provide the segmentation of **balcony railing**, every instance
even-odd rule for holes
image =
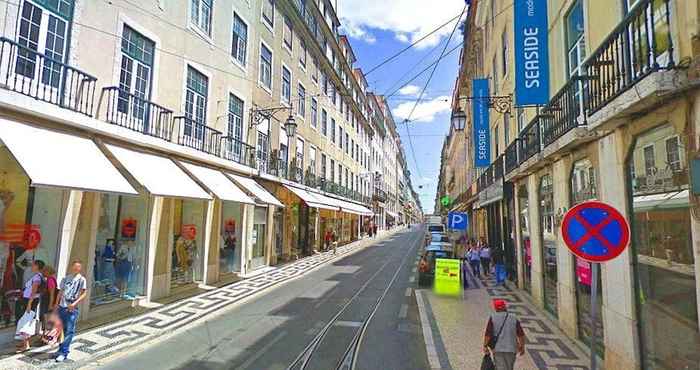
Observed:
[[[586,100],[587,82],[582,78],[574,77],[555,95],[551,99],[547,106],[542,109],[539,117],[541,121],[542,139],[543,146],[547,146],[574,128],[585,125],[586,121],[584,110],[584,101]]]
[[[584,64],[585,71],[590,84],[590,96],[587,100],[586,108],[589,115],[595,113],[616,97],[630,88],[639,81],[648,75],[661,69],[675,67],[670,15],[670,0],[640,0]]]
[[[304,170],[293,162],[289,170],[289,175],[288,179],[295,182],[302,184],[304,183]]]
[[[505,154],[505,169],[506,175],[510,173],[518,167],[518,155],[519,139],[516,138],[506,149]]]
[[[221,139],[224,135],[219,131],[185,116],[174,117],[174,124],[177,129],[177,144],[195,149],[200,151],[218,156],[220,152]]]
[[[96,78],[66,64],[61,61],[47,56],[7,38],[0,37],[0,87],[9,90],[43,101],[90,116],[93,115],[95,91],[96,87]]]
[[[522,163],[529,159],[536,154],[540,152],[541,148],[540,116],[536,116],[523,130],[519,138],[520,149],[519,154],[519,163]]]
[[[315,174],[314,169],[313,171],[312,167],[308,167],[304,176],[304,183],[305,185],[313,188],[317,188],[318,186],[319,179]]]
[[[504,170],[504,156],[503,154],[498,157],[494,163],[492,163],[494,183],[502,179],[503,178]]]
[[[255,167],[255,148],[234,137],[226,136],[221,137],[220,146],[220,157],[250,167]]]
[[[143,134],[160,138],[164,140],[170,141],[173,130],[173,112],[168,109],[123,90],[118,87],[107,87],[102,90],[100,104],[105,103],[105,121]]]

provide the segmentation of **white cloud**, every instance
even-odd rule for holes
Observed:
[[[367,29],[373,28],[394,33],[397,40],[406,43],[412,43],[429,33],[439,26],[460,13],[464,6],[464,0],[439,0],[440,4],[436,5],[436,1],[416,0],[340,0],[338,12],[343,30],[350,36],[354,38],[367,41],[368,35],[373,37]],[[416,48],[424,48],[436,45],[444,37],[449,35],[453,28],[455,23],[451,22],[417,45]],[[460,37],[457,30],[455,37]]]
[[[418,86],[414,85],[406,85],[406,86],[402,88],[398,91],[400,95],[409,96],[415,96],[419,93],[420,89]]]
[[[423,101],[418,104],[412,114],[410,121],[413,122],[432,122],[437,114],[449,112],[451,110],[450,97],[448,96],[440,96],[429,100]],[[413,109],[415,102],[406,102],[398,105],[392,111],[393,115],[401,120],[407,119]]]

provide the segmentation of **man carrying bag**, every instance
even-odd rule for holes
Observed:
[[[490,316],[484,336],[484,358],[482,362],[482,370],[513,370],[516,358],[516,354],[524,355],[525,334],[519,322],[514,314],[507,312],[507,306],[505,301],[500,299],[493,299],[493,307],[496,312]],[[497,331],[493,330],[498,327]]]

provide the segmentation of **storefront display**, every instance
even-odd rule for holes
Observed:
[[[171,286],[176,286],[191,283],[197,281],[202,281],[203,277],[204,257],[203,245],[204,224],[207,204],[206,201],[186,199],[175,199],[174,237],[172,257]]]
[[[628,164],[633,216],[631,224],[633,238],[631,245],[636,262],[635,274],[640,340],[642,357],[645,369],[696,369],[700,360],[700,334],[698,330],[696,263],[693,253],[693,242],[697,243],[697,236],[692,233],[691,222],[696,216],[692,213],[689,186],[689,175],[685,143],[682,133],[670,125],[663,125],[637,136]]]
[[[520,246],[522,258],[521,262],[523,267],[523,286],[527,292],[532,292],[532,249],[530,245],[530,230],[529,203],[527,190],[527,186],[523,185],[518,188],[518,206],[520,221]]]
[[[266,255],[265,251],[267,223],[267,218],[268,208],[256,206],[254,210],[254,220],[251,243],[252,247],[250,264],[250,268],[253,269],[264,266],[266,263]]]
[[[548,174],[540,178],[539,199],[539,205],[541,236],[543,245],[542,248],[544,275],[544,301],[546,309],[556,316],[558,315],[557,307],[558,303],[557,299],[558,295],[557,288],[558,277],[557,272],[557,256],[556,229],[554,223],[554,200],[552,176]]]
[[[236,272],[240,272],[241,263],[242,241],[243,211],[244,204],[234,202],[224,201],[222,208],[222,223],[221,227],[222,233],[219,247],[220,271],[221,274]]]
[[[148,236],[149,204],[148,196],[125,196],[110,194],[101,194],[99,218],[97,229],[93,274],[93,284],[90,296],[91,304],[96,305],[115,302],[124,299],[132,299],[143,294]]]
[[[14,307],[24,283],[30,278],[31,263],[36,260],[42,260],[45,264],[56,268],[60,242],[61,227],[70,191],[53,188],[30,187],[28,178],[6,148],[2,145],[0,152],[0,212],[0,326],[12,326],[14,322]]]
[[[585,344],[589,346],[592,329],[590,317],[591,307],[591,264],[577,257],[573,257],[575,261],[576,287],[577,309],[577,316],[579,328],[579,335]],[[571,175],[571,195],[572,207],[577,204],[586,201],[598,198],[596,182],[597,178],[595,169],[589,159],[584,159],[574,162]],[[598,299],[597,312],[602,312],[603,294],[603,287],[600,273],[598,276]],[[604,341],[602,337],[598,339],[596,351],[598,352],[599,356],[604,357]],[[596,320],[597,332],[599,336],[604,335],[603,324],[603,320]]]

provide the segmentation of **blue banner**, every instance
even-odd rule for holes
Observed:
[[[516,105],[543,105],[548,103],[549,95],[548,38],[547,0],[514,0],[514,27],[516,80],[515,95]]]
[[[474,79],[472,88],[473,94],[472,104],[473,110],[473,115],[475,162],[475,167],[480,168],[484,168],[490,166],[490,140],[489,117],[489,83],[488,79]]]

